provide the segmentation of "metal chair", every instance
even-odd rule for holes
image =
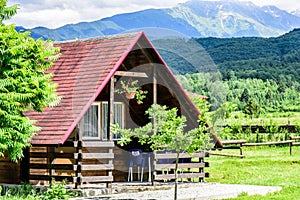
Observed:
[[[129,152],[130,159],[128,175],[128,182],[131,181],[133,181],[133,167],[136,166],[137,166],[138,172],[138,179],[140,179],[142,183],[143,179],[143,176],[145,164],[145,158],[143,157],[143,153],[141,149],[130,149]],[[141,168],[141,174],[140,171],[140,166]]]

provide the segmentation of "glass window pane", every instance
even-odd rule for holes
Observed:
[[[120,128],[124,128],[124,115],[123,104],[121,103],[117,103],[115,104],[114,105],[114,123],[118,123]],[[114,134],[113,139],[117,139],[121,137],[121,135],[119,134]]]
[[[82,125],[83,137],[99,137],[99,114],[98,109],[99,111],[99,106],[97,105],[92,105],[86,113],[83,118],[82,123],[83,123]]]
[[[101,125],[102,129],[102,138],[103,140],[107,140],[108,138],[108,132],[107,134],[108,128],[107,129],[108,125],[107,127],[108,121],[108,104],[106,103],[102,103],[102,127]]]

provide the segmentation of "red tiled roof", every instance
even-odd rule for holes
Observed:
[[[48,71],[54,74],[53,81],[58,84],[57,91],[58,95],[62,97],[61,103],[57,107],[46,108],[42,113],[32,112],[25,113],[29,118],[37,121],[36,125],[42,128],[32,139],[31,143],[36,145],[41,144],[49,145],[54,144],[63,144],[70,135],[86,111],[108,82],[133,47],[144,33],[138,33],[128,34],[74,41],[59,43],[55,45],[60,47],[62,55]]]

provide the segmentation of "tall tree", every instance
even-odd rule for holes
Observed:
[[[259,114],[260,110],[260,108],[258,104],[255,100],[254,98],[250,98],[244,107],[243,111],[244,113],[249,115],[251,118],[252,120],[253,116],[257,116]]]
[[[246,87],[243,91],[243,92],[240,97],[240,101],[244,102],[248,102],[249,98],[249,92],[247,88]]]
[[[45,41],[41,39],[35,40],[31,38],[29,32],[17,32],[14,25],[5,25],[3,21],[9,19],[17,13],[18,5],[8,7],[5,0],[0,0],[0,120],[0,156],[8,156],[11,160],[16,161],[23,157],[23,149],[30,146],[30,140],[39,129],[38,127],[34,126],[35,122],[24,115],[25,111],[32,110],[40,112],[46,107],[55,105],[59,102],[59,98],[56,93],[56,85],[52,83],[51,79],[52,75],[45,73],[48,68],[52,66],[53,62],[59,57],[58,53],[59,49],[54,47],[50,41]]]

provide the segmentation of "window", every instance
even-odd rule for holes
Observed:
[[[84,139],[97,139],[108,140],[108,116],[109,112],[108,107],[108,103],[106,102],[97,102],[93,104],[92,105],[84,116],[80,123]],[[118,123],[121,128],[124,128],[124,104],[120,102],[115,102],[114,105],[114,123]],[[121,135],[115,135],[114,134],[113,139],[119,139]]]
[[[81,127],[83,135],[84,138],[89,139],[94,139],[99,138],[99,133],[100,119],[99,115],[100,105],[95,103],[93,104],[92,104],[88,111],[86,113],[81,121]]]
[[[120,128],[124,128],[124,104],[121,102],[114,102],[114,122],[115,124],[118,123]],[[108,138],[108,134],[104,134],[107,133],[108,121],[108,103],[106,102],[102,102],[101,111],[102,109],[102,118],[101,122],[102,132],[102,138],[103,140],[107,140]],[[113,138],[115,140],[120,138],[120,134],[116,135],[114,133]]]

